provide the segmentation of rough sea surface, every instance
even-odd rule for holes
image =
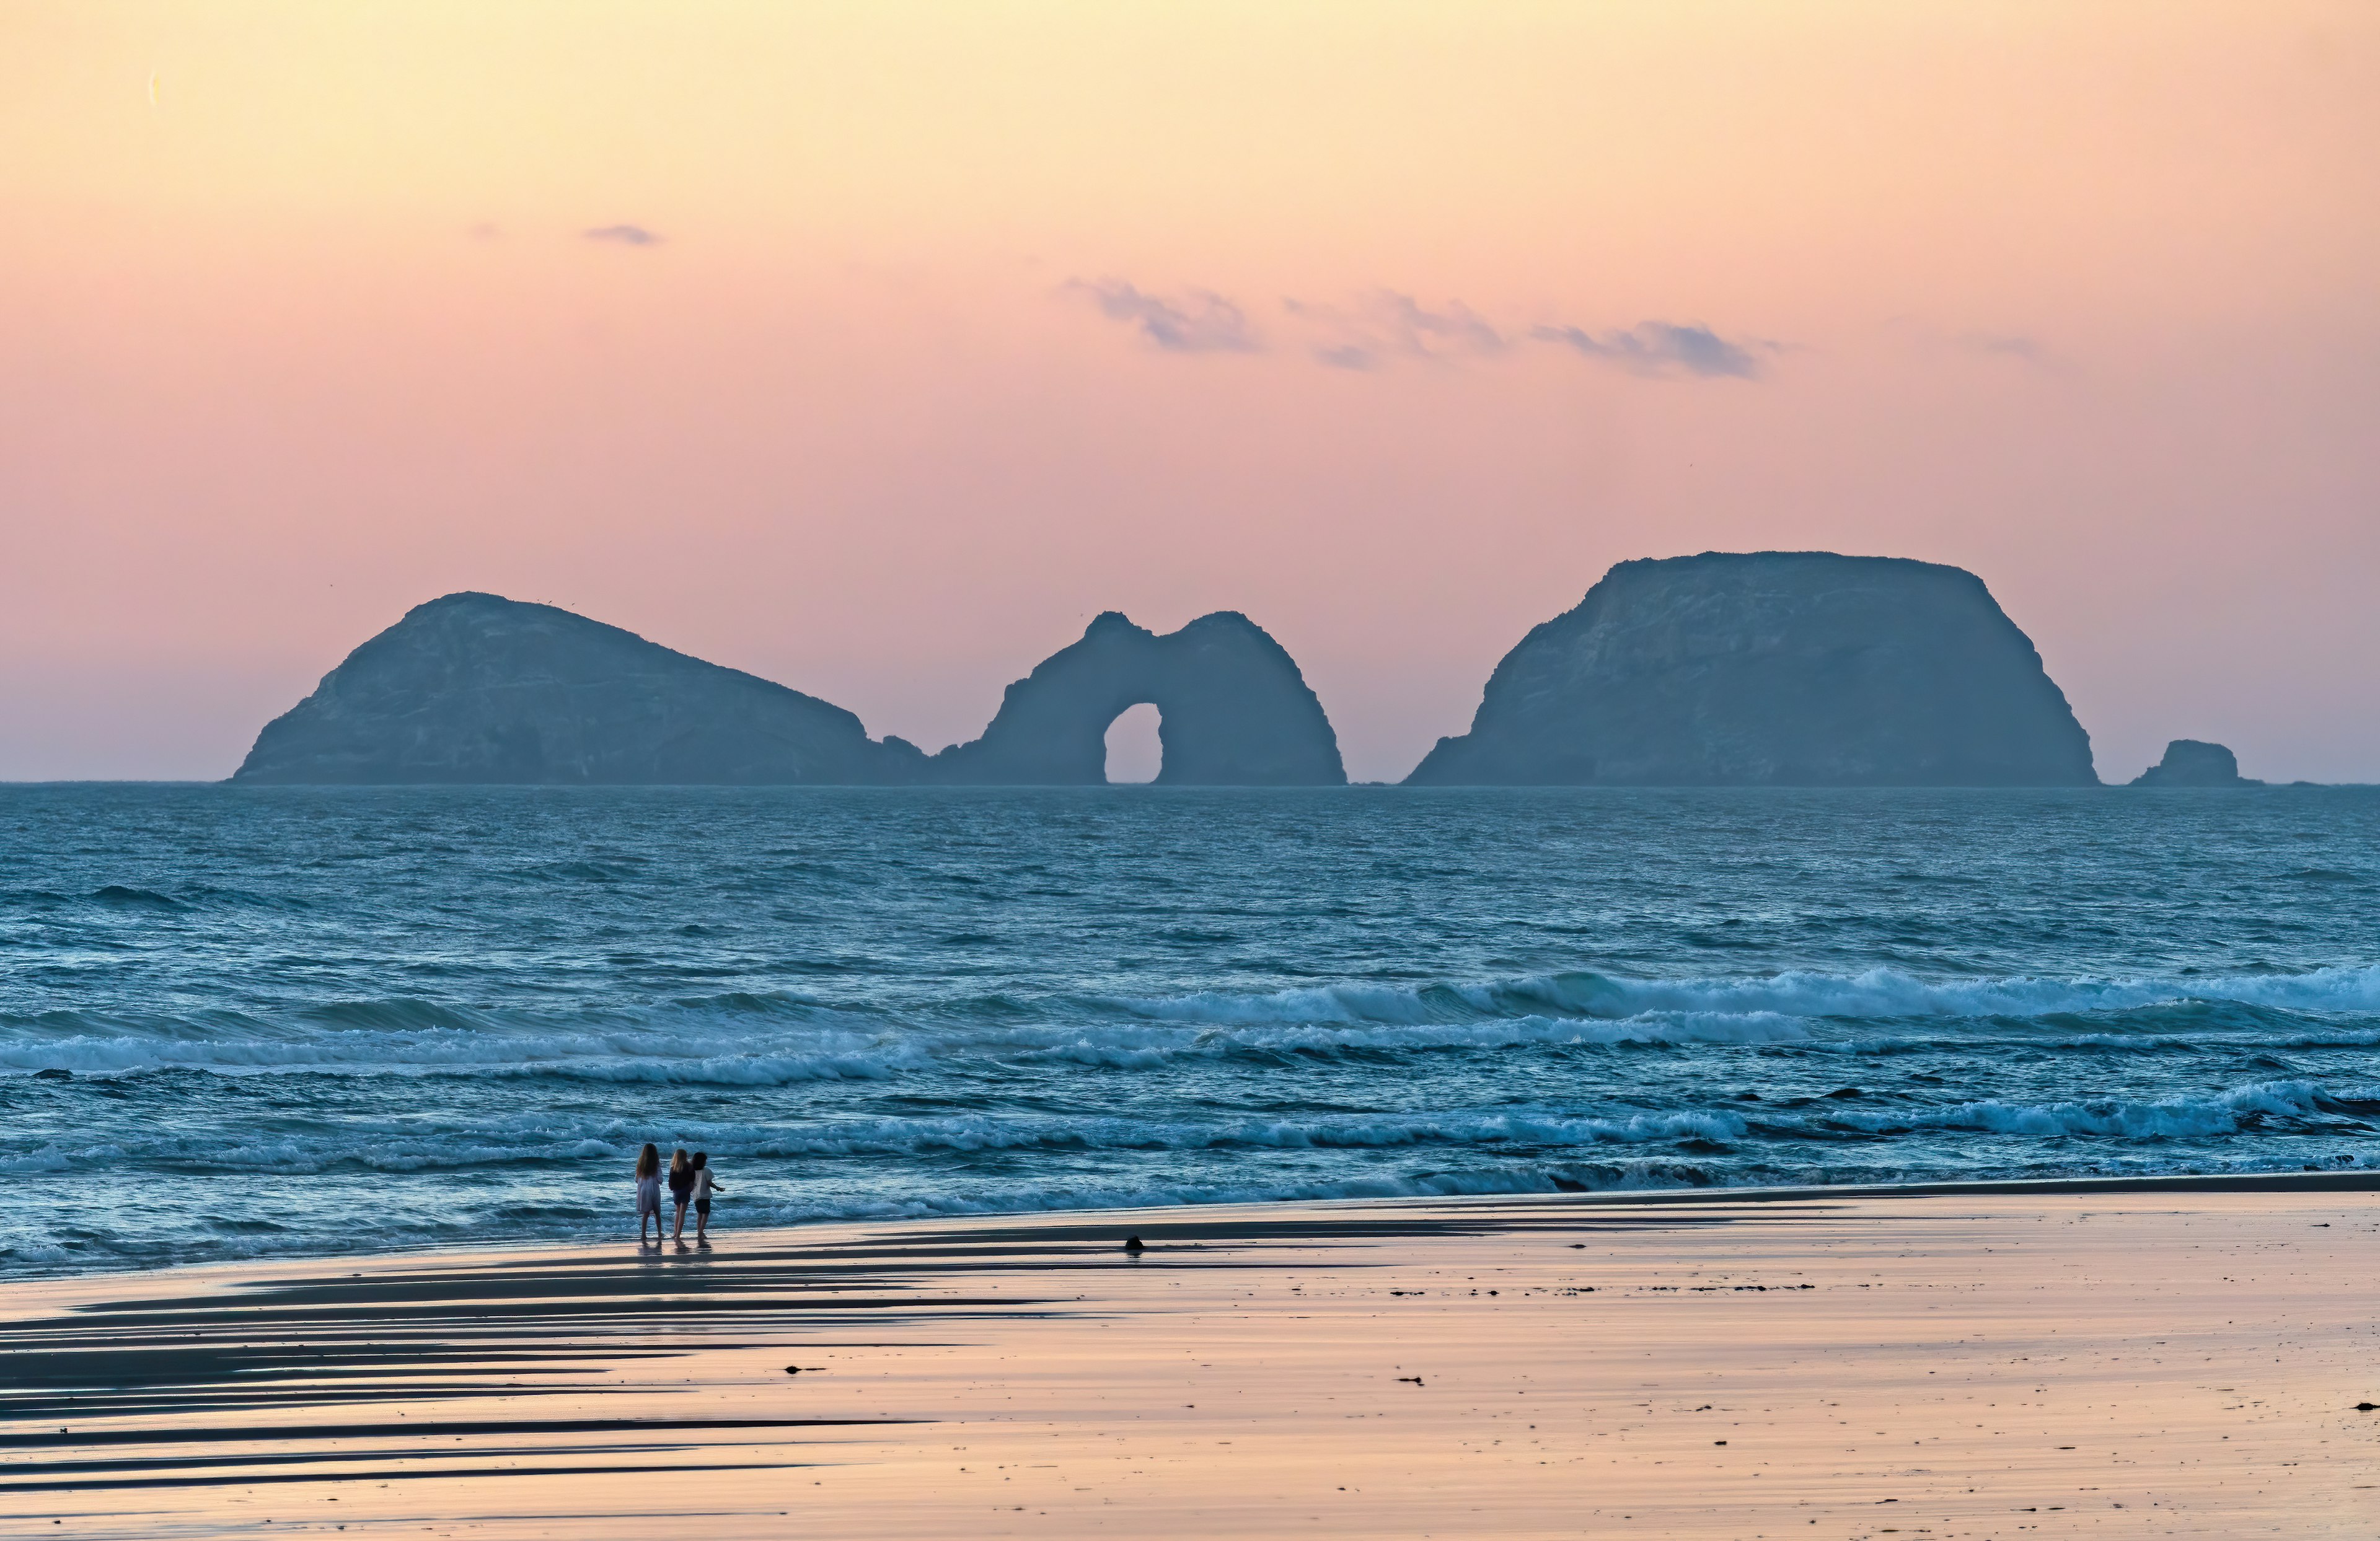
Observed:
[[[642,1142],[708,1149],[720,1173],[722,1229],[841,1218],[1264,1198],[2380,1167],[2380,791],[2095,792],[254,789],[211,786],[0,786],[0,1165],[15,1189],[0,1219],[0,1274],[632,1232],[630,1163]]]

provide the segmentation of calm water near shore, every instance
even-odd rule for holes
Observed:
[[[721,1171],[726,1227],[844,1217],[1276,1197],[2380,1166],[2380,791],[2287,789],[2220,794],[2103,792],[249,789],[209,786],[0,786],[0,1159],[18,1198],[0,1219],[0,1273],[630,1232],[628,1164],[642,1141],[708,1148]]]

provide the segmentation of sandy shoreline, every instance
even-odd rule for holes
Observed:
[[[600,1246],[219,1267],[0,1286],[0,1527],[54,1535],[134,1536],[360,1532],[502,1535],[2371,1535],[2379,1500],[2380,1366],[2380,1178],[2306,1176],[1281,1205],[726,1232],[710,1253]]]

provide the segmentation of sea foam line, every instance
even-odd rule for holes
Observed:
[[[1743,979],[1632,980],[1593,974],[1542,975],[1466,986],[1333,986],[1270,992],[1006,1002],[997,1022],[869,1013],[800,997],[745,996],[605,1010],[580,1023],[404,999],[309,1006],[284,1022],[218,1011],[183,1018],[54,1012],[0,1016],[0,1070],[109,1074],[173,1068],[242,1073],[290,1070],[353,1074],[461,1072],[603,1081],[769,1086],[812,1080],[878,1079],[976,1055],[1135,1070],[1186,1058],[1274,1054],[1339,1055],[1538,1046],[1789,1044],[1883,1053],[1929,1043],[1886,1037],[1841,1039],[1843,1026],[1971,1021],[1961,1038],[1990,1037],[1990,1025],[2143,1013],[2146,1008],[2227,1005],[2309,1015],[2262,1037],[2216,1021],[2179,1034],[2170,1021],[2143,1021],[2137,1035],[2088,1027],[2037,1046],[2125,1048],[2269,1041],[2273,1047],[2356,1047],[2380,1042],[2380,965],[2279,976],[2066,980],[2016,977],[1929,982],[1887,968],[1850,975],[1791,972]]]
[[[2370,1131],[2363,1120],[2380,1112],[2380,1087],[2336,1088],[2295,1079],[2252,1083],[2201,1097],[2016,1103],[1989,1099],[1882,1109],[1821,1101],[1803,1109],[1570,1110],[1543,1108],[1270,1117],[1246,1114],[1192,1120],[1089,1115],[978,1113],[773,1123],[675,1118],[587,1120],[540,1114],[444,1121],[431,1117],[351,1121],[234,1145],[176,1135],[59,1140],[0,1150],[0,1173],[162,1167],[186,1172],[474,1170],[520,1163],[625,1162],[647,1138],[709,1149],[722,1159],[821,1162],[1019,1152],[1119,1153],[1243,1149],[1329,1150],[1432,1147],[1486,1152],[1670,1144],[1686,1150],[1779,1151],[1851,1134],[1874,1138],[1951,1129],[2046,1141],[2085,1136],[2127,1143],[2218,1138],[2278,1124],[2305,1132]]]
[[[2380,1013],[2380,965],[2279,975],[2054,978],[2021,976],[1928,981],[1900,970],[1880,967],[1848,975],[1797,970],[1742,978],[1635,979],[1583,972],[1548,974],[1478,984],[1411,987],[1338,985],[1256,993],[1202,992],[1170,998],[1113,1000],[1118,1008],[1152,1018],[1233,1025],[1261,1023],[1426,1023],[1455,1016],[1488,1017],[1532,1013],[1621,1020],[1653,1013],[1755,1014],[1796,1018],[2033,1017],[2107,1012],[2183,1001],[2218,1001],[2301,1012]]]

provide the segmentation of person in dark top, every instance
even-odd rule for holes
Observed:
[[[684,1223],[695,1183],[695,1170],[685,1148],[679,1147],[674,1151],[668,1182],[675,1210],[672,1240],[681,1242]]]

